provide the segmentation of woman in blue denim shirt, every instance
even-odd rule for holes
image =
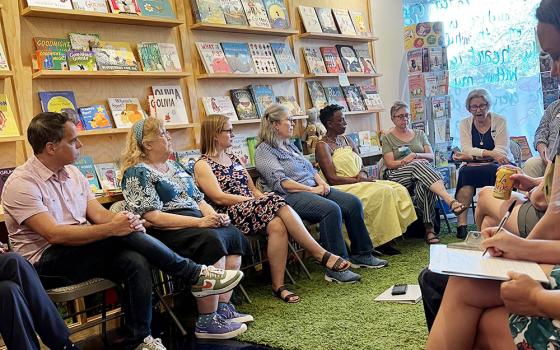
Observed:
[[[349,259],[353,267],[381,268],[387,266],[387,262],[372,256],[373,246],[364,222],[362,205],[359,199],[353,195],[333,189],[322,179],[312,165],[289,140],[293,133],[293,122],[288,109],[278,104],[273,104],[267,108],[261,122],[259,137],[259,144],[256,149],[255,160],[257,170],[268,187],[285,198],[286,202],[305,220],[312,222],[320,222],[320,242],[326,250],[338,255],[345,259]],[[360,280],[360,275],[348,270],[344,271],[325,270],[325,279],[330,282],[347,283],[353,283]],[[350,255],[347,250],[342,231],[342,223],[344,219],[351,243]]]

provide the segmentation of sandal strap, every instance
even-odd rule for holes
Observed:
[[[289,293],[291,294],[288,294],[283,297],[280,297],[287,303],[294,303],[299,301],[299,297],[298,295],[294,293]],[[291,299],[295,297],[298,299],[293,299]],[[297,300],[296,302],[295,300]]]
[[[343,258],[339,257],[336,261],[331,270],[335,271],[339,271],[341,269],[341,265],[345,263],[345,260]]]
[[[327,267],[327,265],[328,261],[332,254],[330,252],[326,251],[323,255],[321,261],[321,265]]]
[[[277,290],[273,290],[273,291],[280,299],[282,292],[287,290],[287,287],[284,285],[280,286]]]

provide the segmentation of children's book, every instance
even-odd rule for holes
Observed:
[[[170,0],[137,0],[140,8],[141,14],[142,16],[153,17],[172,18],[173,20],[176,16],[169,1]]]
[[[66,52],[45,50],[36,50],[35,55],[36,62],[37,64],[35,68],[39,70],[68,70],[68,66]]]
[[[4,185],[9,176],[12,174],[15,169],[14,167],[9,167],[11,168],[4,168],[0,169],[0,201],[2,197],[2,193]]]
[[[360,89],[356,86],[352,84],[348,86],[341,86],[346,99],[350,111],[365,111],[366,108],[362,99]]]
[[[362,67],[355,51],[353,47],[348,45],[336,45],[340,57],[346,71],[347,72],[363,72]]]
[[[422,98],[411,98],[410,102],[411,106],[411,122],[415,122],[424,121],[426,117],[425,114],[425,106],[424,99]]]
[[[78,33],[73,32],[68,34],[71,47],[72,51],[73,50],[89,51],[91,48],[99,46],[99,34],[94,33],[90,34]]]
[[[17,123],[9,102],[8,96],[5,94],[0,94],[0,138],[4,137],[19,136],[19,132]]]
[[[320,51],[322,55],[326,69],[328,73],[344,73],[345,71],[338,53],[337,49],[334,47],[320,47]]]
[[[236,110],[238,118],[241,120],[254,119],[259,119],[257,111],[250,92],[248,89],[232,89],[230,91],[232,102]]]
[[[344,35],[356,35],[356,31],[349,15],[348,10],[344,9],[332,9],[340,33]]]
[[[289,46],[284,43],[270,43],[277,64],[281,74],[295,74],[299,73],[299,69],[292,52]]]
[[[156,115],[167,123],[172,124],[184,124],[188,123],[188,116],[185,105],[185,100],[183,97],[181,87],[178,85],[168,85],[166,86],[152,86],[152,89],[156,104]],[[166,112],[161,113],[162,110]]]
[[[521,150],[521,161],[525,161],[532,157],[532,152],[530,147],[526,136],[510,136],[510,140],[511,142],[515,142],[520,146]]]
[[[9,70],[9,66],[6,55],[3,48],[2,44],[0,42],[0,70],[7,71],[5,70]]]
[[[131,43],[125,42],[99,41],[99,47],[92,48],[92,50],[95,54],[98,69],[103,71],[108,70],[119,70],[138,71],[138,65],[130,44]]]
[[[70,1],[68,0],[27,0],[27,5],[29,6],[46,7],[60,9],[65,9],[72,10],[72,5]]]
[[[296,116],[303,115],[303,112],[301,108],[297,102],[295,97],[293,96],[276,96],[276,100],[278,103],[283,105],[287,107],[290,111],[291,115]]]
[[[246,138],[246,142],[248,147],[249,159],[249,164],[248,162],[249,167],[255,167],[255,156],[256,150],[257,138],[253,136],[254,137],[250,137]]]
[[[116,128],[129,128],[136,122],[145,118],[144,113],[137,98],[108,98],[108,101],[111,112]]]
[[[328,104],[327,98],[321,82],[317,81],[310,80],[306,82],[308,90],[313,106],[319,109],[325,108]]]
[[[265,7],[262,0],[241,0],[248,22],[251,27],[264,28],[272,28],[266,12]]]
[[[182,68],[176,46],[172,43],[158,43],[162,63],[166,72],[181,72]]]
[[[290,23],[289,16],[284,0],[263,0],[264,5],[272,28],[287,29],[290,27]]]
[[[228,96],[212,96],[210,97],[201,97],[202,102],[207,116],[213,114],[219,114],[223,115],[227,117],[231,120],[238,120],[236,112],[230,97]]]
[[[110,8],[112,13],[119,14],[129,14],[140,15],[141,11],[139,6],[137,0],[108,0]]]
[[[80,171],[88,181],[91,191],[96,194],[103,192],[96,174],[95,165],[94,167],[93,159],[89,156],[85,155],[78,158],[74,164]]]
[[[144,71],[164,72],[165,71],[162,60],[161,55],[159,48],[159,44],[154,42],[142,42],[137,44],[137,48],[140,60]]]
[[[430,98],[431,102],[431,116],[433,119],[450,118],[449,111],[447,103],[448,105],[448,97],[444,96],[435,96]]]
[[[434,124],[434,137],[435,143],[442,143],[449,142],[450,140],[450,120],[446,118],[441,118],[439,119],[435,119],[433,120]]]
[[[230,67],[220,44],[219,43],[203,42],[197,42],[196,46],[205,68],[207,73],[211,74],[218,73],[231,73],[232,71]]]
[[[449,164],[449,152],[447,149],[447,143],[444,143],[440,144],[435,144],[434,151],[434,162],[436,167],[447,167]],[[447,181],[449,185],[449,187],[451,183],[450,180],[450,172],[449,173],[445,175],[447,176]],[[449,168],[447,168],[447,171],[450,171]],[[444,177],[444,183],[446,182]]]
[[[56,113],[64,112],[68,109],[75,111],[78,111],[78,109],[74,93],[71,91],[50,91],[48,92],[39,92],[39,96],[43,113],[44,112],[58,112]]]
[[[429,72],[424,74],[425,92],[426,97],[430,97],[439,95],[438,90],[438,78],[437,73],[433,72]]]
[[[97,67],[95,57],[93,51],[85,51],[71,50],[66,53],[66,58],[69,68],[69,70],[74,71],[97,71]]]
[[[411,123],[412,130],[413,129],[418,130],[422,130],[426,135],[427,137],[429,134],[429,130],[427,127],[426,122],[424,119],[423,121],[415,122]]]
[[[331,8],[327,8],[315,7],[315,10],[320,24],[323,32],[326,33],[331,33],[338,34],[338,32],[337,27],[332,14]]]
[[[222,10],[227,24],[247,26],[248,22],[242,5],[240,0],[220,0]]]
[[[297,7],[306,32],[311,33],[323,33],[322,28],[314,8],[309,6],[303,6],[301,5]]]
[[[384,108],[384,106],[380,96],[377,91],[376,87],[370,84],[364,84],[359,86],[359,87],[363,101],[367,110],[379,110]]]
[[[341,87],[339,86],[324,86],[324,89],[328,104],[330,105],[334,104],[343,107],[343,111],[349,111],[348,106]]]
[[[422,49],[415,49],[407,52],[407,60],[408,72],[411,73],[417,73],[422,72],[423,60]]]
[[[225,42],[221,43],[224,53],[230,68],[233,73],[240,74],[251,74],[255,72],[253,66],[252,58],[251,57],[248,44],[246,43],[231,43]]]
[[[265,115],[265,110],[271,105],[276,102],[276,97],[275,99],[274,93],[272,89],[272,86],[268,85],[249,85],[249,89],[251,93],[256,106],[257,112],[259,117],[261,118]]]
[[[36,50],[57,51],[64,53],[71,49],[71,44],[69,39],[63,38],[53,38],[37,37],[33,37],[34,45],[35,43]]]
[[[222,9],[220,0],[191,0],[193,11],[197,22],[219,24],[226,24],[224,13]]]
[[[94,164],[95,169],[100,183],[103,190],[108,191],[113,191],[119,189],[119,184],[118,180],[120,177],[120,172],[118,167],[116,163],[102,163],[98,164]]]
[[[80,107],[79,110],[80,116],[85,130],[89,130],[107,128],[112,128],[110,118],[104,106],[99,104],[86,107]]]
[[[95,12],[108,13],[109,11],[106,0],[72,0],[72,3],[74,10],[88,11]]]
[[[435,71],[439,71],[443,69],[443,52],[442,48],[438,47],[430,47],[429,49],[428,47],[429,67],[429,71],[431,72]]]
[[[367,74],[373,74],[377,73],[377,70],[373,61],[373,60],[370,55],[369,50],[366,46],[365,48],[354,48],[355,51],[359,61],[362,68],[362,71]]]
[[[257,74],[279,74],[279,70],[270,44],[262,42],[252,42],[248,44],[254,67]]]
[[[370,33],[368,27],[366,23],[365,18],[362,12],[353,10],[348,10],[349,14],[357,35],[362,36],[368,36]]]
[[[194,166],[196,162],[200,157],[202,152],[198,149],[193,149],[191,150],[179,151],[175,153],[175,157],[177,161],[183,165],[187,170],[188,173],[192,175],[194,174]]]
[[[228,151],[230,153],[237,157],[240,161],[243,166],[246,167],[250,166],[250,161],[249,150],[246,137],[245,135],[235,135],[232,141],[232,144]]]
[[[409,75],[409,87],[410,97],[413,98],[424,98],[426,97],[425,90],[425,84],[423,74],[416,74],[412,75]]]
[[[307,47],[303,48],[304,57],[306,61],[309,74],[318,74],[327,73],[326,67],[323,58],[321,54],[320,49],[316,48]]]

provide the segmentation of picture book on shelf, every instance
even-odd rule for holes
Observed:
[[[137,15],[141,13],[137,0],[108,0],[110,8],[112,13],[117,14],[133,14]]]
[[[289,29],[290,25],[289,15],[284,0],[263,0],[264,5],[272,28],[285,29]]]
[[[70,1],[68,0],[27,0],[27,5],[29,6],[46,7],[60,9],[65,9],[72,10],[72,5]]]
[[[355,30],[357,34],[358,35],[362,36],[366,36],[370,34],[368,27],[366,24],[364,16],[362,12],[353,10],[349,10],[349,15],[353,24]]]
[[[336,24],[333,17],[332,12],[330,8],[326,8],[316,7],[314,8],[316,12],[316,13],[323,32],[326,33],[331,33],[338,34],[338,32]]]
[[[141,42],[137,44],[137,49],[141,64],[144,71],[163,72],[165,71],[161,57],[158,43],[152,42]]]
[[[276,101],[280,104],[284,105],[285,106],[289,109],[291,114],[294,116],[303,115],[303,112],[301,108],[297,102],[295,97],[293,96],[276,96]]]
[[[169,18],[173,19],[176,18],[175,14],[169,1],[170,0],[137,0],[141,13],[141,15],[149,17],[156,17]]]
[[[104,106],[99,104],[86,107],[79,107],[79,113],[85,130],[89,130],[107,128],[112,128],[110,118]]]
[[[328,105],[328,103],[324,89],[321,82],[317,81],[310,80],[306,82],[308,90],[313,106],[319,109],[321,109]]]
[[[91,49],[95,54],[98,69],[102,71],[111,70],[119,70],[138,71],[138,65],[131,47],[130,43],[124,42],[100,41],[98,47]]]
[[[0,42],[0,70],[6,71],[9,70],[9,65],[7,59],[7,57],[4,51],[2,44]]]
[[[448,166],[449,160],[449,152],[447,149],[448,146],[447,143],[443,143],[439,144],[435,144],[434,149],[434,162],[436,167],[444,167]]]
[[[94,47],[98,47],[99,43],[99,34],[91,33],[91,34],[71,32],[68,35],[70,43],[71,49],[74,50],[88,51]]]
[[[71,44],[69,39],[63,38],[53,38],[37,37],[33,37],[34,42],[36,50],[53,51],[58,51],[64,53],[71,49]]]
[[[422,66],[423,68],[423,58],[422,49],[415,49],[407,52],[407,61],[408,65],[407,65],[409,74],[410,73],[418,73],[423,71]]]
[[[222,10],[227,24],[236,25],[248,26],[248,22],[240,0],[220,0]]]
[[[166,72],[182,72],[182,67],[176,47],[174,43],[158,43],[162,63]]]
[[[345,71],[338,53],[337,49],[334,47],[320,47],[320,51],[322,55],[326,69],[328,73],[344,73]]]
[[[424,120],[425,121],[415,122],[411,123],[412,130],[413,129],[418,130],[422,130],[427,136],[429,135],[428,130],[429,130],[426,126],[426,121]]]
[[[230,97],[228,96],[212,96],[210,97],[201,97],[202,102],[207,116],[213,114],[219,114],[223,115],[227,117],[231,120],[238,120],[236,112]]]
[[[408,76],[409,89],[410,97],[413,98],[423,98],[426,96],[425,93],[425,85],[424,78],[423,74],[416,74],[412,75]]]
[[[344,9],[332,9],[336,22],[338,26],[339,32],[344,35],[356,35],[356,31],[349,15],[348,10]]]
[[[249,161],[249,150],[246,137],[245,135],[238,135],[236,134],[233,139],[231,147],[228,149],[228,153],[232,154],[238,158],[241,163],[244,167],[248,167],[250,162]]]
[[[362,99],[360,89],[356,86],[352,84],[348,86],[341,86],[344,94],[350,111],[365,111],[366,108]]]
[[[266,109],[272,104],[276,102],[273,90],[272,91],[272,86],[268,85],[249,85],[249,91],[251,92],[257,111],[259,117],[262,118]]]
[[[318,74],[327,73],[325,63],[322,56],[319,48],[304,47],[303,50],[305,60],[307,64],[309,74]]]
[[[77,10],[94,12],[108,13],[109,11],[106,0],[72,0],[72,3],[74,10]]]
[[[197,22],[217,24],[226,24],[226,22],[223,11],[221,5],[220,0],[191,0],[192,8]]]
[[[91,191],[96,194],[103,192],[96,174],[96,170],[94,165],[93,160],[90,156],[85,155],[81,156],[75,161],[74,166],[76,166],[88,181]]]
[[[194,165],[201,155],[201,153],[200,149],[190,149],[192,150],[188,150],[175,152],[175,159],[184,166],[191,175],[195,174],[194,173]]]
[[[353,145],[359,146],[359,134],[356,132],[352,132],[345,135],[345,136],[355,144]]]
[[[185,101],[183,97],[181,87],[178,85],[169,85],[165,86],[152,86],[152,91],[155,98],[156,106],[156,115],[167,123],[174,124],[184,124],[188,123],[188,116],[185,105]],[[165,111],[162,114],[161,110]]]
[[[136,122],[145,118],[144,113],[137,98],[108,98],[108,102],[115,125],[116,128],[129,128]]]
[[[364,84],[359,86],[361,94],[366,110],[379,110],[384,108],[384,106],[380,96],[377,91],[376,87],[370,84]]]
[[[342,62],[346,72],[361,72],[363,71],[359,60],[355,51],[353,47],[348,45],[336,45],[336,49],[337,49]]]
[[[271,28],[270,22],[268,18],[266,10],[262,0],[241,0],[248,22],[251,27],[262,28]]]
[[[290,47],[284,43],[270,43],[273,52],[279,69],[281,74],[295,74],[299,73],[299,69],[292,52]]]
[[[49,91],[47,92],[39,92],[39,96],[43,113],[44,112],[58,112],[56,113],[64,112],[68,109],[75,111],[78,111],[78,109],[74,93],[71,91]]]
[[[448,96],[435,96],[431,98],[431,116],[433,119],[448,118],[450,117],[449,98]]]
[[[259,119],[257,112],[253,99],[249,90],[247,89],[232,89],[230,91],[232,102],[236,110],[238,118],[241,120],[255,119]]]
[[[450,141],[450,120],[447,118],[443,118],[439,119],[435,119],[433,120],[434,124],[434,137],[435,143],[444,143]]]
[[[411,110],[411,122],[416,122],[425,120],[425,106],[424,99],[422,98],[411,98],[410,102]]]
[[[343,107],[343,111],[349,111],[348,106],[341,87],[337,85],[338,86],[324,86],[325,96],[326,94],[327,101],[329,105],[334,104]]]
[[[67,63],[69,67],[69,70],[74,71],[97,71],[97,67],[94,53],[91,51],[87,51],[70,50],[66,54]]]
[[[197,42],[196,46],[205,68],[207,73],[211,74],[218,73],[231,73],[232,71],[224,54],[222,47],[219,43],[201,42]]]
[[[430,47],[429,49],[428,47],[429,66],[429,70],[430,72],[435,71],[439,71],[443,69],[443,51],[441,47]]]
[[[8,178],[13,172],[15,169],[14,167],[10,167],[8,168],[4,168],[0,169],[0,200],[2,196],[2,194],[3,188],[5,183]]]
[[[301,5],[297,7],[306,32],[311,33],[323,33],[322,28],[314,8],[309,6],[303,6]]]
[[[270,44],[263,42],[252,42],[248,44],[250,52],[253,62],[255,70],[257,74],[279,74],[279,72],[273,52]]]
[[[57,51],[41,50],[36,50],[35,54],[36,64],[36,69],[41,70],[68,70],[68,64],[67,59],[66,52]]]
[[[120,177],[120,172],[118,167],[116,163],[100,163],[98,164],[94,164],[95,169],[100,183],[103,190],[108,191],[119,189],[119,185],[118,180]]]
[[[8,96],[5,94],[0,94],[0,138],[5,137],[19,136],[19,132],[17,123],[8,99]]]
[[[367,74],[373,74],[377,73],[377,70],[373,61],[373,60],[370,55],[369,50],[366,46],[365,48],[354,48],[354,52],[355,51],[359,61],[362,68],[362,71]]]
[[[241,74],[251,74],[255,72],[253,66],[252,59],[250,55],[249,47],[247,43],[231,43],[225,42],[221,43],[225,56],[229,65],[231,69],[232,73]]]

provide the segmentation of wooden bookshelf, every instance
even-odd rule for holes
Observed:
[[[12,77],[14,76],[14,72],[11,70],[7,71],[0,71],[0,79],[3,79],[7,78]]]
[[[199,23],[195,23],[190,26],[190,30],[198,30],[211,31],[231,33],[238,33],[259,35],[287,37],[299,33],[296,29],[285,29],[263,28],[259,28],[244,26],[225,24]]]
[[[257,124],[261,122],[261,119],[250,119],[248,120],[237,120],[231,121],[231,124],[234,125],[253,124]],[[295,120],[301,120],[306,119],[309,117],[306,115],[302,115],[298,116],[292,116],[292,119]]]
[[[385,111],[385,109],[378,109],[374,110],[356,111],[352,111],[344,112],[344,115],[358,115],[375,113],[379,113]]]
[[[370,78],[382,77],[382,74],[378,73],[374,73],[352,72],[347,72],[345,73],[325,73],[307,74],[303,77],[307,79],[318,78],[334,77],[337,78],[338,76],[345,75],[348,77]]]
[[[97,78],[104,79],[140,78],[141,79],[145,78],[162,79],[179,79],[191,76],[191,74],[186,72],[161,72],[139,71],[75,71],[65,70],[61,71],[55,70],[41,70],[33,73],[32,78],[35,79],[93,79]]]
[[[130,128],[106,128],[104,129],[86,130],[78,132],[78,136],[82,137],[86,136],[107,135],[112,135],[125,134],[129,132]],[[177,130],[182,129],[195,128],[200,127],[200,123],[191,123],[187,124],[180,124],[164,126],[168,130]]]
[[[0,143],[6,143],[13,142],[22,141],[26,140],[26,137],[22,135],[19,136],[7,137],[0,138]]]
[[[195,77],[198,79],[287,79],[302,78],[304,74],[243,74],[223,73],[218,74],[200,74]]]
[[[299,39],[313,39],[320,40],[339,41],[358,42],[363,43],[367,43],[379,40],[379,38],[372,36],[360,36],[339,34],[327,33],[303,33],[298,35]]]
[[[184,21],[177,19],[173,19],[134,15],[128,15],[108,13],[104,13],[85,11],[48,8],[33,6],[28,6],[21,9],[21,16],[26,17],[35,17],[67,20],[84,21],[121,24],[136,25],[163,27],[167,27],[171,28],[176,27],[184,23]]]

